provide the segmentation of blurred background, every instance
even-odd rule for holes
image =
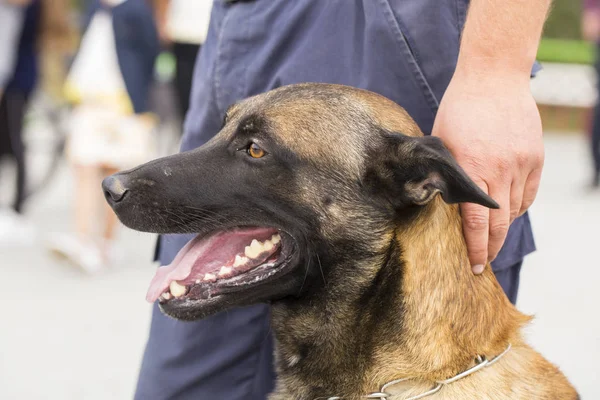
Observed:
[[[174,28],[177,15],[158,0],[149,14],[132,22],[146,28],[142,46],[119,47],[118,16],[113,15],[114,31],[110,31],[111,17],[98,11],[99,2],[66,0],[19,1],[28,7],[14,41],[17,50],[12,74],[0,88],[2,102],[0,109],[0,277],[3,322],[0,326],[0,399],[131,399],[150,320],[150,306],[143,299],[154,270],[152,259],[156,237],[119,227],[104,205],[98,184],[103,175],[178,150],[194,58],[203,40],[202,35],[190,37]],[[592,155],[593,111],[597,101],[596,44],[600,30],[600,16],[586,16],[581,0],[556,0],[537,56],[544,68],[530,84],[542,116],[545,130],[546,164],[538,197],[531,211],[538,251],[526,259],[517,307],[536,318],[527,331],[530,343],[564,371],[585,399],[600,399],[600,375],[596,360],[600,357],[600,321],[598,317],[600,265],[595,246],[600,246],[600,191],[596,186]],[[137,98],[127,98],[125,88],[133,83],[116,68],[123,57],[137,58],[153,68],[129,71],[138,77]],[[210,5],[199,11],[208,19]]]

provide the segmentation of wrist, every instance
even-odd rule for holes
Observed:
[[[529,85],[536,52],[534,50],[529,52],[530,54],[517,55],[513,54],[509,55],[498,54],[494,55],[469,51],[462,51],[458,58],[456,71],[465,75],[479,75],[503,77]]]
[[[492,63],[480,60],[469,60],[469,62],[463,62],[459,59],[452,81],[459,81],[468,87],[484,88],[493,92],[508,92],[512,90],[523,90],[530,91],[530,80],[533,63],[527,67],[516,68],[502,63]]]

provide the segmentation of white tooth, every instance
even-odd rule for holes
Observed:
[[[255,258],[259,255],[261,251],[257,250],[257,249],[250,246],[246,246],[245,249],[245,256],[249,258]]]
[[[271,238],[272,243],[274,244],[278,244],[280,242],[281,238],[279,234],[274,234]]]
[[[198,279],[194,282],[197,284],[198,284],[202,281],[199,279]]]
[[[275,246],[273,242],[270,240],[268,240],[264,242],[263,247],[264,251],[271,251],[274,247]]]
[[[169,286],[171,294],[175,297],[180,297],[186,293],[186,286],[184,286],[180,284],[175,281],[172,281]]]
[[[250,247],[259,253],[263,251],[263,243],[255,239],[251,242]]]
[[[210,273],[206,273],[203,279],[205,281],[214,281],[216,280],[216,276],[215,275]]]
[[[222,276],[227,275],[231,273],[232,269],[231,267],[222,266],[219,272],[219,276]]]
[[[236,255],[234,262],[233,267],[236,268],[247,263],[248,262],[248,258],[247,257],[243,257],[239,255]]]
[[[169,300],[171,298],[171,294],[168,292],[166,292],[161,295],[161,297],[165,300]]]

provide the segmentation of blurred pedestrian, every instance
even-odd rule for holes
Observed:
[[[155,13],[160,41],[166,46],[171,48],[176,61],[175,78],[175,89],[177,97],[181,120],[185,117],[189,107],[189,101],[194,67],[197,55],[206,38],[212,5],[212,1],[206,0],[155,0]]]
[[[27,174],[23,136],[23,126],[25,114],[32,93],[36,85],[38,74],[38,57],[37,42],[41,16],[41,0],[31,0],[29,1],[20,1],[18,5],[12,5],[12,17],[20,22],[13,51],[6,51],[13,54],[11,63],[15,65],[4,87],[4,94],[0,99],[0,157],[7,156],[15,161],[16,167],[16,183],[15,198],[11,209],[0,209],[0,243],[30,243],[34,237],[34,230],[30,223],[22,217],[23,210],[26,194],[26,178]],[[6,8],[5,4],[0,6],[0,16]],[[0,43],[7,44],[3,39]],[[4,24],[0,20],[0,27]]]
[[[158,40],[151,9],[145,0],[104,0],[90,4],[89,20],[77,55],[66,82],[67,95],[75,105],[71,115],[70,132],[67,150],[75,175],[75,199],[74,204],[75,234],[56,234],[49,241],[50,249],[67,257],[86,272],[95,273],[114,263],[115,251],[116,216],[107,207],[98,188],[102,178],[119,170],[132,167],[153,157],[154,153],[152,132],[156,121],[149,109],[148,97],[153,78],[154,63],[158,50]]]
[[[24,6],[28,4],[29,0],[0,0],[0,38],[3,38],[0,41],[0,98],[6,86],[12,75],[16,56],[16,50],[24,16]]]
[[[587,40],[595,43],[597,52],[595,65],[598,87],[597,91],[600,95],[600,0],[585,0],[582,20],[582,29],[583,37]],[[591,130],[591,148],[593,163],[593,172],[591,184],[592,189],[600,187],[600,101],[597,101],[594,112]]]
[[[220,130],[228,106],[244,98],[284,85],[302,82],[322,82],[344,84],[371,90],[387,97],[404,107],[425,133],[441,137],[463,168],[480,187],[500,203],[500,210],[490,210],[470,204],[461,205],[465,237],[473,273],[481,273],[489,259],[499,282],[512,302],[516,302],[522,259],[535,248],[526,210],[535,197],[543,163],[543,148],[541,122],[529,84],[538,44],[550,1],[494,0],[389,0],[385,1],[357,0],[254,0],[218,0],[213,3],[209,32],[196,66],[190,109],[186,119],[182,150],[189,150],[204,144]],[[272,388],[274,376],[268,305],[261,304],[233,310],[190,323],[175,322],[154,307],[150,334],[142,364],[135,398],[140,400],[179,399],[264,399]],[[193,235],[168,235],[162,238],[160,260],[162,265],[168,265]]]

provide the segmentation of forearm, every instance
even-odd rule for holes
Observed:
[[[457,67],[457,71],[469,73],[484,73],[489,72],[521,76],[525,79],[529,79],[529,75],[535,59],[543,27],[552,0],[472,0],[463,32]]]

